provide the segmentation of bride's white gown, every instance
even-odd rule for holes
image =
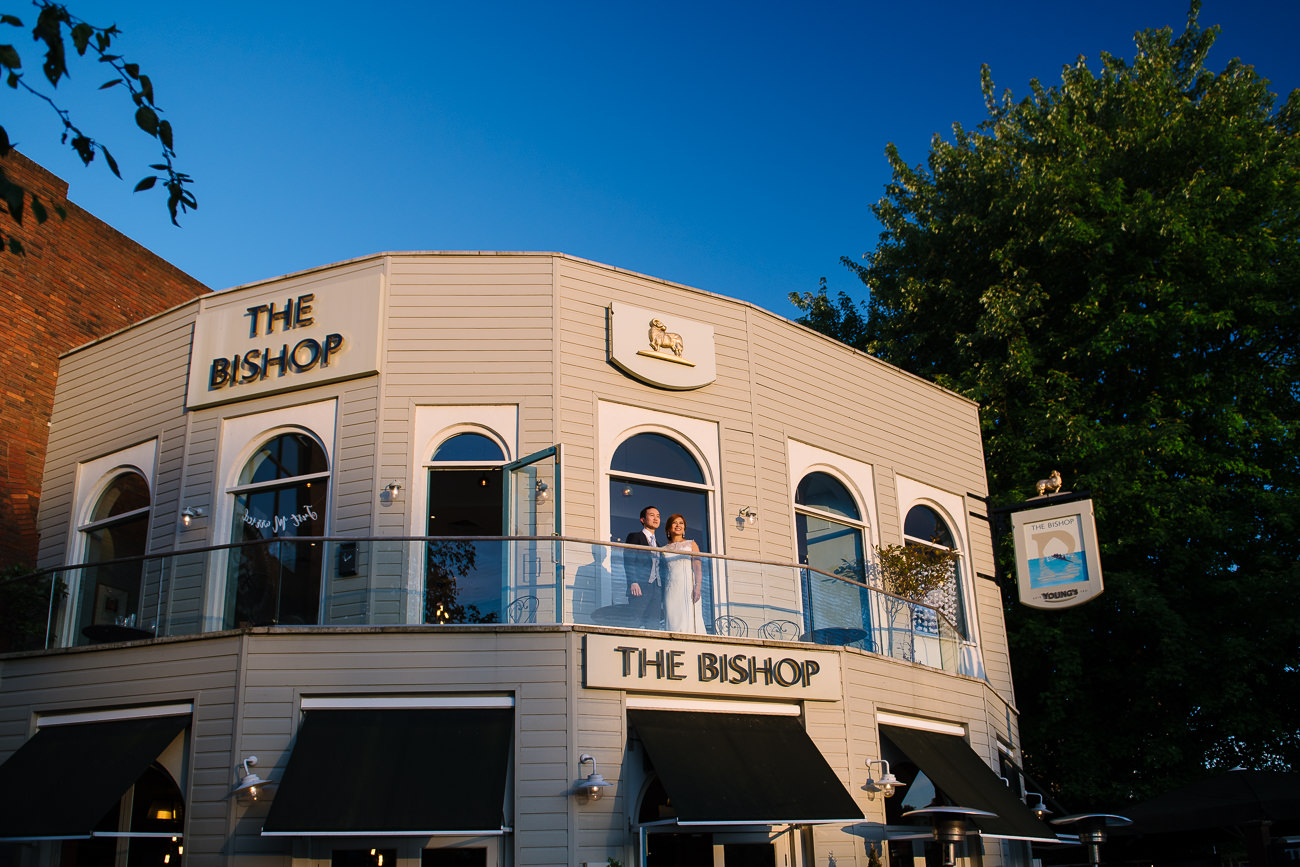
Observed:
[[[703,633],[701,606],[692,599],[694,587],[694,573],[692,562],[690,540],[683,540],[666,544],[660,549],[663,554],[663,563],[667,571],[664,589],[665,624],[667,631]]]

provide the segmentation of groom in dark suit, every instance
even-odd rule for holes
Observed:
[[[643,551],[629,548],[623,550],[624,571],[628,582],[628,599],[635,624],[648,629],[660,629],[663,615],[663,587],[660,575],[660,554],[651,550]],[[660,546],[655,534],[661,522],[660,510],[653,506],[647,506],[640,512],[641,530],[632,532],[625,539],[626,544],[641,546],[652,549]]]

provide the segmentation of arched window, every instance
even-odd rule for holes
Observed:
[[[611,459],[609,473],[610,535],[611,541],[622,542],[631,534],[643,530],[639,515],[644,507],[656,507],[665,523],[671,514],[682,514],[687,526],[686,538],[694,540],[702,552],[712,552],[710,528],[710,500],[711,488],[697,459],[681,442],[661,433],[640,433],[629,438],[618,446]],[[711,624],[714,618],[713,562],[706,558],[703,562],[701,609],[702,623]],[[666,525],[658,529],[658,544],[666,543]]]
[[[322,445],[307,433],[295,432],[280,434],[262,444],[244,466],[234,488],[233,541],[248,543],[232,552],[230,592],[227,607],[227,625],[316,624],[319,618],[323,554],[322,543],[285,541],[298,536],[324,536],[329,478],[328,460]]]
[[[433,449],[429,466],[426,534],[431,537],[488,537],[504,535],[504,485],[502,468],[507,454],[496,440],[482,433],[462,432],[448,437]],[[467,541],[432,541],[427,549],[423,621],[427,623],[501,623],[503,566],[503,542]]]
[[[432,459],[433,463],[460,462],[499,463],[505,461],[505,455],[500,445],[486,435],[475,433],[462,433],[453,436],[444,441],[435,449]]]
[[[144,555],[146,551],[150,514],[150,493],[147,480],[137,472],[128,470],[114,477],[96,501],[86,524],[79,528],[84,536],[85,562],[93,564]],[[81,626],[106,625],[144,626],[140,619],[142,561],[87,567],[82,579],[81,610]]]
[[[818,471],[809,473],[799,483],[795,495],[797,539],[799,562],[827,572],[865,583],[864,527],[857,504],[849,491],[839,480],[827,473]]]
[[[919,504],[909,509],[904,524],[904,540],[906,545],[921,545],[937,548],[958,551],[953,533],[941,515],[930,506]],[[925,603],[937,609],[947,616],[963,638],[969,637],[966,621],[965,605],[961,590],[961,573],[960,560],[956,560],[950,580],[944,586],[932,591],[926,596]]]
[[[800,480],[795,492],[795,518],[799,562],[820,571],[862,583],[866,582],[865,557],[865,527],[858,504],[846,486],[837,478],[826,472],[812,471]],[[869,632],[869,603],[863,589],[810,571],[804,571],[802,588],[805,630],[810,633],[827,626],[848,627],[863,626],[863,642]]]

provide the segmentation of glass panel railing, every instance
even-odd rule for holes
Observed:
[[[644,569],[644,561],[624,556],[633,546],[554,537],[373,538],[359,539],[294,537],[79,566],[6,580],[0,587],[0,652],[205,633],[233,628],[302,625],[345,626],[443,624],[582,624],[846,646],[949,671],[959,670],[962,642],[952,623],[937,610],[854,581],[802,566],[699,555],[700,595],[693,600],[694,570],[690,560],[659,559],[654,571],[679,600],[668,614],[661,601],[628,596],[629,569]],[[117,595],[104,590],[103,575],[112,575]],[[122,580],[129,572],[136,584]]]

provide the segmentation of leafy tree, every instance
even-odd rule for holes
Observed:
[[[926,166],[908,166],[892,144],[887,150],[894,178],[873,210],[884,227],[877,249],[861,263],[845,260],[870,289],[863,307],[819,293],[791,296],[812,326],[979,401],[993,502],[1011,504],[1033,495],[1033,480],[1059,466],[1069,487],[1094,493],[1107,592],[1075,610],[1038,612],[1005,599],[1026,759],[1030,772],[1080,809],[1112,806],[1236,764],[1260,768],[1300,768],[1300,384],[1297,379],[1300,200],[1300,90],[1277,109],[1267,81],[1238,59],[1216,75],[1204,63],[1219,29],[1198,26],[1199,3],[1193,0],[1184,32],[1139,31],[1133,61],[1103,54],[1095,71],[1083,58],[1065,67],[1058,87],[1031,82],[1028,97],[997,96],[987,66],[982,75],[988,118],[974,132],[955,126],[951,142],[935,137]]]
[[[149,166],[156,174],[147,175],[136,184],[136,192],[153,188],[160,181],[167,192],[167,205],[173,224],[177,224],[179,214],[197,207],[196,199],[187,187],[193,180],[174,166],[173,132],[170,123],[160,117],[162,110],[155,101],[152,81],[137,65],[114,53],[113,39],[121,35],[116,26],[96,27],[72,15],[64,6],[44,0],[33,0],[38,11],[32,37],[46,48],[41,72],[49,86],[56,89],[62,79],[70,77],[67,65],[69,43],[79,57],[89,53],[112,70],[110,77],[99,89],[125,87],[135,107],[134,118],[137,126],[161,145],[161,162]],[[75,124],[68,111],[60,107],[51,96],[27,81],[19,52],[13,44],[0,44],[0,71],[8,88],[26,93],[49,104],[63,125],[62,141],[70,146],[87,166],[99,152],[114,175],[121,177],[117,163],[105,146]],[[6,175],[0,167],[0,209],[21,225],[29,197],[32,216],[41,224],[49,217],[49,207]],[[23,250],[20,240],[0,233],[0,251],[22,254]],[[17,16],[0,13],[0,40],[7,27],[25,27]],[[6,156],[12,148],[9,133],[0,125],[0,156]]]

